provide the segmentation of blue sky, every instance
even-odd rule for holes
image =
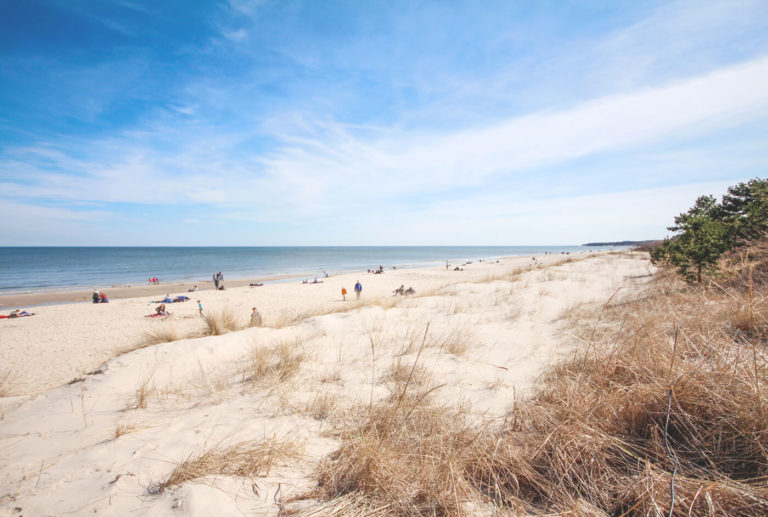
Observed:
[[[562,1],[273,1],[3,0],[0,9],[0,245],[530,245],[663,237],[674,215],[687,209],[700,194],[721,195],[729,184],[768,175],[768,2],[758,0],[670,2]]]

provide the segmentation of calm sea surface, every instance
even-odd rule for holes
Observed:
[[[389,270],[393,265],[403,268],[443,264],[447,259],[453,263],[482,259],[489,260],[504,256],[531,255],[547,252],[555,253],[584,251],[590,248],[580,246],[434,247],[0,247],[0,293],[41,291],[68,288],[92,288],[117,285],[143,285],[149,277],[157,277],[161,282],[210,280],[213,273],[221,271],[226,279],[245,278],[261,278],[282,275],[309,276],[368,269],[382,265]]]

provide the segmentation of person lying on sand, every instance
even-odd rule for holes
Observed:
[[[6,319],[9,318],[29,317],[35,315],[35,313],[31,313],[17,309],[13,311],[7,316],[0,316],[0,318]]]
[[[259,287],[265,285],[261,282],[257,282],[255,283],[250,283],[249,286],[252,287]]]

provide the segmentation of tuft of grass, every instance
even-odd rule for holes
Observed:
[[[137,428],[131,425],[123,424],[116,423],[116,424],[113,436],[114,439],[117,439],[124,435],[134,432]]]
[[[458,357],[464,355],[469,349],[474,339],[470,330],[466,328],[457,327],[445,329],[441,332],[431,334],[427,337],[426,346],[437,348],[442,351],[447,352]]]
[[[317,420],[324,420],[333,417],[339,405],[339,397],[333,393],[327,392],[323,392],[318,394],[309,402],[304,406],[302,413],[307,414]]]
[[[341,374],[340,370],[336,369],[331,371],[328,371],[319,376],[318,381],[323,384],[327,384],[331,383],[336,384],[343,385],[343,377]]]
[[[0,398],[4,397],[8,397],[12,395],[13,378],[14,378],[12,369],[8,369],[8,370],[0,374]]]
[[[398,358],[381,377],[380,381],[386,382],[392,384],[392,392],[399,395],[403,390],[407,382],[411,388],[422,390],[433,381],[432,375],[428,369],[418,364],[409,364]]]
[[[167,479],[161,482],[151,485],[148,491],[151,494],[159,494],[174,486],[180,485],[186,482],[214,475],[231,476],[246,478],[250,478],[267,476],[274,467],[289,460],[299,459],[303,452],[303,445],[297,441],[280,440],[273,437],[261,440],[246,441],[227,447],[216,447],[209,449],[198,455],[189,457],[176,466]]]
[[[458,515],[473,489],[467,477],[463,475],[467,447],[471,447],[477,435],[464,423],[464,414],[442,407],[436,407],[407,397],[401,401],[392,399],[370,407],[364,406],[353,412],[360,416],[357,423],[340,430],[341,446],[321,463],[318,470],[318,486],[316,495],[334,501],[351,496],[360,504],[372,510],[386,511],[386,515]]]
[[[301,344],[297,341],[282,341],[272,347],[258,346],[252,349],[246,363],[243,373],[243,379],[245,383],[263,387],[271,387],[286,381],[297,375],[306,357]]]
[[[197,337],[195,334],[185,335],[178,330],[172,322],[162,321],[157,328],[144,332],[140,340],[135,343],[120,350],[121,354],[130,352],[159,344],[168,343],[192,337]]]
[[[150,375],[140,383],[135,392],[134,400],[126,406],[126,410],[143,409],[147,407],[149,398],[155,394],[156,394],[156,389],[154,385],[150,385],[153,375]]]
[[[230,308],[226,307],[217,312],[211,312],[204,314],[203,319],[205,323],[204,335],[219,335],[243,329],[244,325],[240,322],[234,313]]]

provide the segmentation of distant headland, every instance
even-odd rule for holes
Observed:
[[[659,240],[643,240],[641,241],[628,241],[606,242],[594,242],[583,244],[583,246],[636,246],[651,245]]]

